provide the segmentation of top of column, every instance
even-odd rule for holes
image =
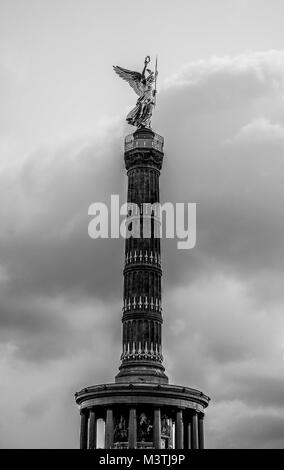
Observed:
[[[143,165],[152,166],[159,170],[162,168],[164,140],[164,138],[149,128],[139,128],[134,133],[130,134],[125,137],[125,145],[124,149],[125,153],[125,164],[128,171],[132,166]]]

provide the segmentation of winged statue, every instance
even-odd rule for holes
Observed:
[[[127,114],[126,120],[128,123],[139,128],[144,127],[151,128],[151,120],[153,109],[156,103],[156,82],[158,73],[157,70],[157,58],[156,61],[156,68],[155,73],[148,68],[147,67],[150,61],[150,56],[146,56],[144,63],[144,67],[142,73],[128,70],[118,66],[113,66],[114,71],[123,79],[128,82],[135,92],[139,97],[135,107]]]

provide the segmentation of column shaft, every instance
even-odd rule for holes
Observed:
[[[129,414],[129,449],[135,449],[137,446],[137,427],[136,414],[136,410],[135,408],[131,408]]]
[[[87,449],[88,428],[88,410],[85,410],[85,409],[81,411],[81,419],[80,438],[80,449]]]
[[[190,448],[189,443],[189,425],[188,420],[189,419],[185,418],[184,423],[184,444],[183,449],[188,449]]]
[[[111,449],[113,446],[113,413],[112,409],[108,408],[106,412],[106,416],[105,433],[105,448],[107,449]]]
[[[169,418],[170,431],[169,442],[169,449],[173,449],[173,422],[172,418]]]
[[[158,408],[154,410],[154,421],[153,436],[153,440],[154,448],[156,449],[160,449],[161,447],[161,415],[160,408]]]
[[[193,449],[197,449],[198,447],[198,426],[197,417],[197,413],[195,410],[192,416],[191,427],[191,448]]]
[[[183,439],[184,441],[183,432],[183,414],[182,410],[178,410],[176,414],[176,420],[175,439],[176,443],[175,448],[178,449],[183,449]]]
[[[191,420],[189,420],[188,425],[188,448],[191,449],[192,447],[192,425]]]
[[[200,413],[199,412],[198,419],[198,427],[199,445],[199,449],[204,449],[204,415]]]
[[[89,426],[89,449],[96,449],[96,443],[97,431],[96,426],[97,428],[97,424],[95,412],[93,409],[90,411]]]

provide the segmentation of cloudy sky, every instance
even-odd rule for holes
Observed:
[[[163,266],[164,350],[166,367],[171,382],[199,388],[213,398],[207,413],[206,445],[211,448],[284,448],[284,256],[283,178],[284,172],[284,71],[283,0],[219,0],[139,1],[121,0],[0,0],[0,377],[1,384],[0,421],[0,448],[59,447],[78,448],[79,414],[73,399],[74,392],[86,385],[112,381],[119,365],[123,248],[123,240],[90,240],[87,233],[89,204],[98,201],[108,201],[111,193],[125,197],[126,181],[123,163],[123,136],[133,129],[124,123],[125,115],[135,104],[134,92],[112,72],[113,64],[140,71],[145,55],[159,56],[159,85],[158,104],[153,121],[154,129],[165,137],[165,158],[162,179],[162,201],[197,202],[197,245],[193,250],[180,251],[173,240],[163,241]]]

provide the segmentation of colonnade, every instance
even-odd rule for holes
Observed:
[[[168,444],[168,448],[183,449],[204,449],[204,415],[201,411],[178,409],[171,413],[171,431]],[[80,449],[95,449],[97,446],[97,419],[102,418],[105,423],[104,441],[106,450],[114,447],[114,409],[110,407],[101,410],[97,413],[95,408],[85,408],[81,410]],[[137,436],[137,410],[135,406],[128,408],[128,442],[124,443],[126,448],[133,449],[143,447],[138,441]],[[153,413],[153,440],[151,448],[162,449],[161,418],[161,407],[154,407],[150,409]]]

